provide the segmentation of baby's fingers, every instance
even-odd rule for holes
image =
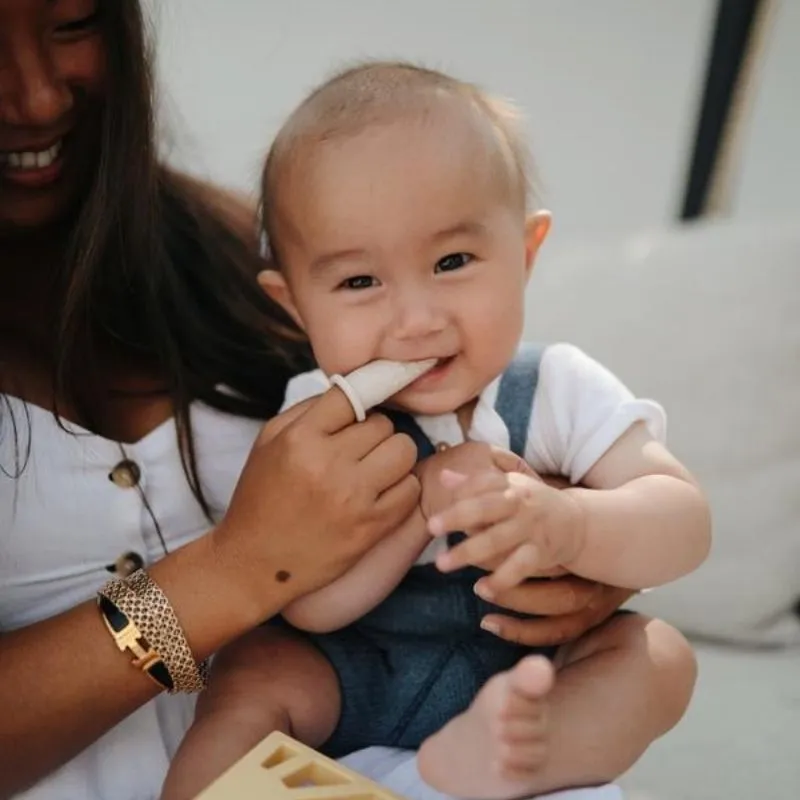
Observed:
[[[541,569],[541,561],[539,548],[531,542],[526,542],[515,549],[500,565],[496,570],[480,580],[478,592],[484,599],[491,600],[500,594],[521,584]]]
[[[491,526],[486,530],[469,537],[454,547],[439,555],[436,562],[437,566],[441,571],[448,572],[470,565],[478,566],[511,552],[519,543],[520,536],[517,525],[507,523]]]
[[[440,482],[446,487],[453,491],[454,502],[490,493],[504,492],[509,486],[507,475],[497,470],[489,469],[482,470],[475,474],[468,476],[445,469],[440,475]]]
[[[443,511],[432,516],[428,521],[428,531],[433,536],[441,536],[454,531],[472,532],[480,530],[504,520],[512,514],[516,506],[515,501],[502,492],[492,492],[475,496],[470,496],[459,500]]]

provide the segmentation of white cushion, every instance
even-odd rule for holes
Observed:
[[[800,595],[800,224],[794,219],[760,224],[706,223],[646,234],[621,244],[542,254],[529,288],[526,338],[542,341],[570,340],[603,362],[638,394],[659,400],[667,408],[669,446],[698,476],[712,503],[715,536],[712,556],[694,575],[635,599],[635,607],[673,622],[688,633],[743,642],[767,644],[800,642],[800,618],[792,610]]]

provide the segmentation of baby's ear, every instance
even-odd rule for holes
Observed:
[[[530,215],[527,219],[525,227],[526,249],[526,267],[529,273],[532,271],[536,256],[550,229],[552,217],[549,211],[542,210]]]
[[[266,269],[259,273],[257,277],[258,282],[263,291],[276,302],[281,305],[299,327],[304,330],[303,323],[292,297],[291,291],[283,275],[277,269]]]

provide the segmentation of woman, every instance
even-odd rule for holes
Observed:
[[[301,417],[258,429],[277,410],[287,378],[303,359],[289,322],[258,290],[254,215],[246,206],[224,193],[171,172],[156,160],[150,79],[137,0],[0,0],[0,401],[0,792],[0,796],[149,798],[157,795],[167,764],[190,720],[193,704],[187,694],[166,694],[118,649],[98,610],[97,593],[110,576],[124,581],[141,566],[169,606],[196,665],[300,595],[335,578],[410,512],[419,490],[411,475],[414,448],[380,416],[352,427],[346,401],[333,390]],[[522,588],[500,599],[506,608],[553,616],[541,620],[497,619],[499,635],[536,644],[574,637],[606,618],[628,594],[566,578]]]

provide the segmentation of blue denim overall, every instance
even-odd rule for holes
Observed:
[[[525,653],[538,652],[553,657],[556,647],[533,650],[504,641],[480,629],[479,622],[489,612],[512,613],[477,598],[472,588],[484,571],[470,567],[453,574],[441,574],[433,564],[415,565],[388,598],[352,625],[329,634],[309,634],[311,640],[329,660],[338,675],[342,696],[342,709],[338,726],[321,751],[334,758],[374,744],[417,749],[421,742],[467,708],[483,684],[495,673],[511,668]],[[523,457],[542,349],[524,344],[502,378],[495,407],[509,429],[511,450]],[[397,430],[408,433],[418,446],[420,460],[432,454],[435,449],[411,416],[386,409]],[[452,534],[449,538],[451,545],[464,534]]]

